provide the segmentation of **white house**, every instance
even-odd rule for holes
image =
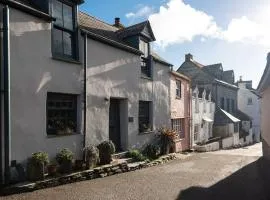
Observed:
[[[143,22],[126,28],[120,24],[120,19],[116,18],[113,26],[87,14],[78,11],[78,5],[83,2],[79,0],[15,0],[0,1],[0,14],[4,32],[1,36],[1,73],[1,108],[1,135],[0,152],[2,156],[0,160],[0,179],[7,181],[11,163],[25,163],[32,153],[40,151],[48,152],[51,159],[63,148],[68,148],[74,152],[76,159],[82,159],[82,150],[85,145],[96,144],[111,138],[119,151],[134,147],[138,148],[151,141],[154,136],[153,130],[162,126],[170,126],[170,64],[151,51],[151,43],[155,38],[149,22]]]
[[[238,88],[239,86],[238,95],[238,109],[249,116],[252,120],[252,124],[251,124],[254,140],[256,142],[260,142],[261,128],[261,109],[260,111],[261,103],[261,99],[256,90],[252,88],[252,81],[244,81],[240,78],[241,79],[237,82]]]
[[[192,138],[193,138],[192,142],[193,146],[197,143],[204,143],[208,141],[213,135],[213,128],[215,109],[215,104],[212,100],[211,93],[210,91],[206,91],[205,89],[196,87],[193,91],[192,104]]]

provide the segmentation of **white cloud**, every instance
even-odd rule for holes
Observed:
[[[265,20],[265,16],[257,19],[253,21],[244,16],[240,18],[235,18],[231,20],[226,28],[222,28],[218,25],[213,17],[205,12],[198,10],[183,2],[183,0],[167,0],[160,8],[158,12],[154,13],[154,9],[148,6],[140,5],[137,12],[126,13],[126,17],[132,21],[135,19],[149,17],[153,30],[157,40],[157,45],[160,47],[165,47],[172,44],[177,44],[185,42],[191,42],[196,37],[200,37],[202,42],[203,42],[210,38],[214,38],[224,40],[230,42],[241,42],[251,44],[257,44],[266,46],[270,44],[270,29],[269,22]],[[269,12],[265,12],[270,19]]]
[[[155,11],[154,10],[152,7],[139,5],[140,8],[139,8],[137,12],[134,13],[134,12],[127,13],[126,16],[128,19],[133,18],[133,19],[137,18],[141,18],[144,17],[148,18],[150,14],[151,14]]]
[[[157,42],[160,46],[165,47],[168,45],[178,43],[182,43],[186,41],[192,41],[195,36],[212,37],[216,38],[220,36],[220,30],[212,16],[208,15],[204,12],[194,9],[190,5],[186,4],[181,0],[171,0],[165,5],[161,6],[159,12],[148,16],[157,39]]]
[[[270,28],[268,24],[266,24],[249,20],[246,16],[244,16],[240,18],[232,19],[228,26],[227,30],[223,31],[223,39],[227,40],[229,42],[240,42],[252,44],[257,44],[266,46],[270,45]]]

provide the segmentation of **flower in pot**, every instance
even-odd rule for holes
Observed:
[[[59,168],[60,173],[70,173],[72,170],[72,162],[74,154],[69,150],[69,149],[65,148],[63,149],[56,155],[56,159],[60,167]]]
[[[45,152],[35,152],[37,153],[33,153],[31,158],[29,160],[27,168],[28,168],[28,176],[29,180],[33,181],[40,180],[44,179],[45,175],[45,168],[49,161],[48,154]]]
[[[99,149],[100,164],[102,165],[106,164],[110,164],[110,163],[112,160],[112,156],[115,152],[115,146],[112,141],[105,141],[103,142],[96,147]]]
[[[86,163],[86,167],[87,169],[91,169],[95,167],[96,167],[97,163],[98,165],[99,159],[99,149],[95,146],[89,146],[84,149],[85,153]]]
[[[55,176],[57,173],[57,164],[56,160],[54,160],[50,162],[47,167],[48,175],[51,176]]]

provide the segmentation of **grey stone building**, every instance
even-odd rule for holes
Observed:
[[[210,90],[212,94],[212,99],[216,104],[217,110],[216,108],[215,121],[214,126],[220,126],[224,128],[219,128],[217,132],[214,131],[214,136],[220,136],[225,137],[231,134],[224,131],[219,131],[224,129],[228,123],[228,120],[235,123],[234,133],[238,132],[238,124],[237,120],[230,120],[231,116],[235,116],[237,112],[237,95],[238,87],[234,84],[235,80],[234,75],[234,70],[224,71],[221,63],[209,65],[203,65],[193,59],[193,55],[189,54],[186,54],[184,63],[179,67],[178,72],[182,73],[192,79],[192,87],[196,87],[196,86],[200,89]],[[220,109],[226,113],[229,113],[230,115],[223,115],[225,114],[220,115],[219,113],[225,113],[223,112],[218,112]]]

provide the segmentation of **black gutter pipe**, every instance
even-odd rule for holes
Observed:
[[[11,123],[10,116],[10,42],[9,21],[9,7],[6,5],[3,10],[3,64],[4,70],[3,68],[4,82],[4,158],[5,166],[4,170],[5,178],[5,183],[8,183],[10,178],[10,167],[11,153],[10,149],[11,145],[11,126],[10,121]]]
[[[86,120],[87,114],[87,33],[85,33],[84,36],[84,131],[83,146],[85,149],[86,145],[86,136],[87,124],[86,126],[87,118]],[[83,159],[86,160],[85,150],[84,152]]]

